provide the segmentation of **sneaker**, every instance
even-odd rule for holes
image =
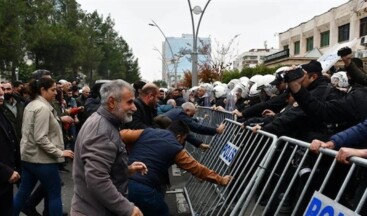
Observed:
[[[42,215],[38,213],[35,208],[24,208],[20,211],[23,213],[28,216],[40,216]]]
[[[64,167],[60,167],[62,168],[59,168],[59,171],[62,173],[69,173],[70,171]]]

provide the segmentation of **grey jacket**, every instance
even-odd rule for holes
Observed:
[[[65,161],[62,156],[64,148],[63,138],[60,119],[58,118],[55,110],[47,100],[40,96],[39,96],[27,105],[24,110],[22,128],[22,136],[20,144],[21,160],[24,161],[34,163],[59,163]]]
[[[127,196],[128,171],[127,154],[125,146],[120,137],[118,128],[120,124],[119,120],[103,107],[101,107],[89,117],[82,127],[77,138],[75,148],[75,154],[73,166],[74,192],[72,203],[71,215],[105,216],[114,215],[123,215],[130,216],[133,211],[134,204],[128,201]]]

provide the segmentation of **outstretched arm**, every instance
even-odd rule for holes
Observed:
[[[222,176],[218,174],[214,171],[201,164],[189,155],[186,151],[187,150],[182,150],[177,154],[175,158],[175,162],[178,166],[179,167],[189,172],[193,175],[201,179],[211,182],[216,183],[223,186],[228,185],[230,181],[232,178],[232,176],[226,175],[227,176]]]

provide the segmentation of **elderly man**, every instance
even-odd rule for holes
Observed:
[[[198,89],[198,98],[196,102],[198,106],[202,106],[209,107],[211,106],[210,99],[209,94],[208,96],[207,90],[205,86],[200,86]]]
[[[117,80],[103,84],[100,90],[101,100],[101,105],[96,112],[89,117],[81,129],[76,141],[74,162],[73,167],[74,191],[74,195],[72,199],[71,215],[101,215],[105,216],[112,215],[142,215],[141,211],[130,202],[127,198],[127,192],[128,174],[132,174],[137,171],[141,171],[144,175],[147,171],[146,166],[140,162],[135,162],[129,167],[127,163],[127,152],[124,144],[121,140],[119,134],[119,126],[123,123],[131,121],[133,113],[136,109],[134,102],[134,92],[130,84],[122,80]]]
[[[180,120],[187,124],[191,131],[200,134],[207,135],[211,135],[220,134],[224,132],[225,126],[222,122],[218,127],[211,127],[203,125],[197,122],[193,117],[194,116],[196,112],[196,108],[194,104],[190,102],[185,102],[181,107],[177,107],[163,114],[163,115],[167,117],[173,121]],[[204,150],[208,148],[209,148],[209,146],[201,141],[196,139],[192,134],[188,134],[187,141],[196,146],[199,147]]]
[[[90,90],[89,86],[84,86],[81,91],[81,95],[76,99],[77,105],[79,107],[84,107],[85,105],[85,103],[90,94]],[[82,109],[84,110],[79,114],[78,113],[79,124],[77,124],[77,130],[78,132],[88,117],[88,113],[87,113],[86,109]]]
[[[13,204],[13,184],[17,182],[20,178],[19,172],[20,165],[19,144],[12,126],[11,123],[4,114],[2,110],[4,106],[4,93],[2,84],[0,84],[0,150],[0,196],[0,215],[8,216],[12,216]]]

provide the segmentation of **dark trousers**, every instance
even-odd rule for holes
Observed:
[[[58,164],[39,164],[24,162],[23,160],[22,165],[22,181],[20,185],[19,190],[16,195],[14,199],[14,215],[19,215],[20,211],[25,205],[25,203],[35,186],[38,180],[40,181],[44,189],[47,196],[48,205],[49,209],[49,214],[52,216],[62,216],[61,187],[61,182],[58,170]]]
[[[128,185],[129,193],[129,200],[135,204],[141,210],[144,215],[145,216],[168,216],[169,214],[169,210],[167,205],[164,200],[164,194],[161,193],[163,192],[158,192],[156,189],[146,185],[130,180]]]
[[[7,183],[1,183],[0,186],[0,215],[3,216],[11,216],[13,213],[13,184]]]

